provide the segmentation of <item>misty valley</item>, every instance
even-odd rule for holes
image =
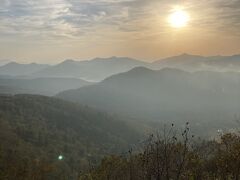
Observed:
[[[240,138],[239,134],[240,120],[240,55],[230,56],[207,57],[183,54],[149,63],[125,57],[98,58],[85,61],[67,60],[56,65],[40,64],[22,64],[14,62],[5,62],[0,68],[0,179],[46,180],[50,179],[113,180],[125,180],[196,179],[238,179],[240,172]]]
[[[240,180],[240,30],[240,0],[89,0],[0,0],[0,180]]]

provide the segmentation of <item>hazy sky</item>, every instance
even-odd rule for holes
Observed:
[[[190,54],[211,55],[227,55],[240,53],[240,0],[191,0],[187,1],[167,0],[0,0],[0,59],[10,59],[28,62],[32,61],[45,63],[49,61],[54,62],[61,61],[68,58],[79,59],[88,59],[94,57],[123,56],[128,56],[150,61],[158,59],[162,57],[180,54],[185,52]],[[178,6],[183,8],[190,15],[190,21],[186,27],[177,29],[170,26],[167,20],[173,9]]]

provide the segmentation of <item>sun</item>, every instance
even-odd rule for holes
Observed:
[[[172,27],[176,28],[180,28],[185,27],[188,23],[190,19],[190,18],[189,14],[185,11],[180,9],[175,9],[177,10],[174,10],[172,14],[170,14],[168,21]]]

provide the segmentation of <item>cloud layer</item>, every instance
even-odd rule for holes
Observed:
[[[74,37],[78,37],[86,33],[107,27],[117,31],[142,31],[149,28],[149,24],[158,16],[166,16],[167,10],[170,6],[178,3],[178,1],[148,0],[37,0],[2,0],[0,3],[0,34],[7,34],[36,35],[41,35]],[[235,33],[239,33],[240,23],[240,1],[236,0],[204,0],[200,2],[196,0],[185,2],[186,8],[195,12],[198,17],[194,23],[199,26],[207,27],[211,29],[226,28]]]
[[[50,41],[55,42],[67,40],[83,42],[94,40],[100,42],[122,42],[124,38],[127,40],[131,39],[132,41],[137,40],[148,41],[152,39],[171,39],[171,30],[166,21],[166,19],[174,6],[179,5],[183,6],[191,15],[192,19],[188,29],[193,29],[197,32],[202,32],[211,34],[224,34],[236,37],[240,36],[240,0],[193,0],[189,1],[171,0],[36,0],[0,0],[0,38],[6,42],[16,39],[41,42]]]

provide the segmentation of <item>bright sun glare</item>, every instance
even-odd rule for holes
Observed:
[[[189,14],[185,11],[180,9],[176,10],[175,9],[171,15],[170,15],[168,20],[171,26],[175,28],[181,28],[186,26],[190,19],[190,18]]]

